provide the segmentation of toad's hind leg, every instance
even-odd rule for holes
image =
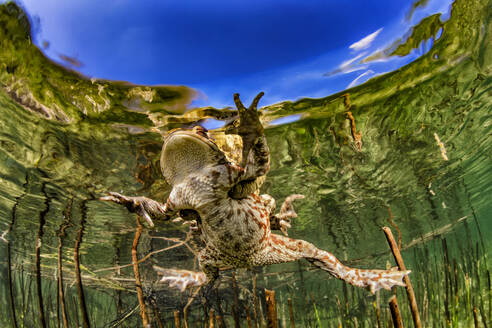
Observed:
[[[223,269],[227,267],[220,259],[217,259],[214,252],[208,248],[204,248],[198,253],[199,266],[202,271],[193,271],[178,269],[172,269],[162,268],[154,265],[154,269],[158,274],[162,276],[161,280],[158,282],[165,283],[169,283],[169,286],[177,288],[182,292],[191,287],[201,287],[206,286],[210,288],[215,287],[219,274],[219,268]]]
[[[160,275],[162,275],[162,279],[158,282],[165,283],[169,283],[169,286],[177,288],[182,292],[191,287],[199,287],[205,285],[207,282],[207,275],[203,272],[196,272],[187,270],[173,269],[168,269],[154,266],[154,270]]]
[[[297,260],[304,258],[321,269],[326,271],[337,278],[355,286],[369,289],[373,293],[382,288],[390,290],[393,285],[406,286],[402,281],[404,276],[410,273],[410,271],[399,271],[394,268],[389,270],[363,269],[351,268],[344,265],[332,254],[326,251],[317,248],[312,244],[302,240],[297,240],[278,235],[272,234],[270,243],[265,252],[261,254],[256,265],[270,264],[288,262]]]

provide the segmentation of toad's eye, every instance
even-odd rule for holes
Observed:
[[[206,138],[208,138],[208,133],[207,135],[208,130],[207,129],[203,127],[198,125],[193,128],[193,132],[202,136]]]

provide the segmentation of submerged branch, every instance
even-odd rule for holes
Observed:
[[[140,308],[140,315],[142,319],[142,323],[144,327],[150,326],[148,317],[146,312],[146,308],[143,294],[142,287],[138,265],[137,246],[138,248],[139,239],[143,229],[142,223],[141,225],[139,217],[138,215],[136,219],[137,225],[137,229],[136,229],[131,251],[132,255],[132,259],[133,271],[134,271],[137,296]]]
[[[86,212],[87,209],[85,204],[86,200],[84,200],[81,205],[82,211],[82,215],[80,225],[75,243],[73,257],[74,255],[75,271],[75,278],[77,287],[80,309],[82,314],[83,324],[84,328],[90,328],[88,315],[85,300],[80,271],[79,254],[79,250],[82,239],[85,222]]]
[[[173,241],[178,242],[177,244],[161,249],[154,251],[150,252],[144,256],[144,257],[137,261],[129,264],[116,266],[95,270],[92,272],[96,273],[106,271],[110,271],[120,269],[127,267],[134,266],[134,263],[139,264],[147,260],[153,255],[166,251],[179,247],[186,244],[189,239],[189,237],[188,236],[185,240],[173,239],[169,238],[169,240]]]
[[[40,221],[36,239],[35,254],[36,275],[37,291],[38,303],[38,307],[40,323],[41,327],[46,327],[46,322],[43,303],[43,299],[41,281],[41,265],[40,261],[41,257],[41,246],[43,234],[43,229],[46,222],[46,216],[50,209],[50,203],[45,189],[47,184],[43,183],[41,187],[41,191],[45,198],[45,208],[40,213],[39,221]]]
[[[64,215],[65,219],[61,225],[60,230],[58,234],[58,249],[57,264],[58,278],[57,276],[58,284],[58,295],[60,302],[61,306],[61,310],[63,325],[65,328],[69,327],[64,294],[63,281],[62,253],[63,243],[63,239],[65,236],[65,231],[68,226],[70,222],[71,212],[72,208],[73,198],[70,198],[67,205]]]

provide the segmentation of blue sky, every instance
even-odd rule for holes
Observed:
[[[405,58],[390,58],[367,65],[359,64],[360,60],[404,35],[411,26],[430,14],[438,12],[449,14],[450,0],[430,0],[425,8],[417,10],[410,21],[405,19],[413,1],[405,0],[348,0],[344,1],[324,0],[248,0],[224,0],[206,1],[194,0],[136,1],[124,0],[102,1],[23,0],[22,4],[35,21],[36,43],[49,42],[49,47],[43,50],[48,56],[61,63],[60,55],[74,57],[83,64],[76,69],[91,77],[119,80],[148,85],[185,85],[196,89],[200,94],[193,106],[232,106],[232,93],[239,92],[248,101],[260,91],[266,92],[262,105],[308,97],[323,97],[357,84],[384,72],[393,70],[413,60],[426,51],[426,45]]]

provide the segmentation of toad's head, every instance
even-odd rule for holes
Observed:
[[[215,135],[217,141],[211,137],[211,133],[198,125],[191,129],[178,129],[172,130],[165,136],[160,160],[161,170],[166,180],[171,186],[179,183],[192,173],[195,173],[208,166],[224,164],[229,162],[240,163],[241,161],[242,144],[238,135],[227,135],[219,134]],[[253,193],[258,193],[259,189],[265,180],[265,175],[255,179],[242,181],[230,188],[229,196],[236,199],[242,199]]]
[[[214,141],[209,135],[206,129],[198,125],[191,129],[176,129],[169,132],[165,137],[160,160],[162,172],[167,182],[172,185],[178,184],[189,175],[193,173],[199,172],[202,168],[213,165],[224,164],[227,162],[227,158]]]

